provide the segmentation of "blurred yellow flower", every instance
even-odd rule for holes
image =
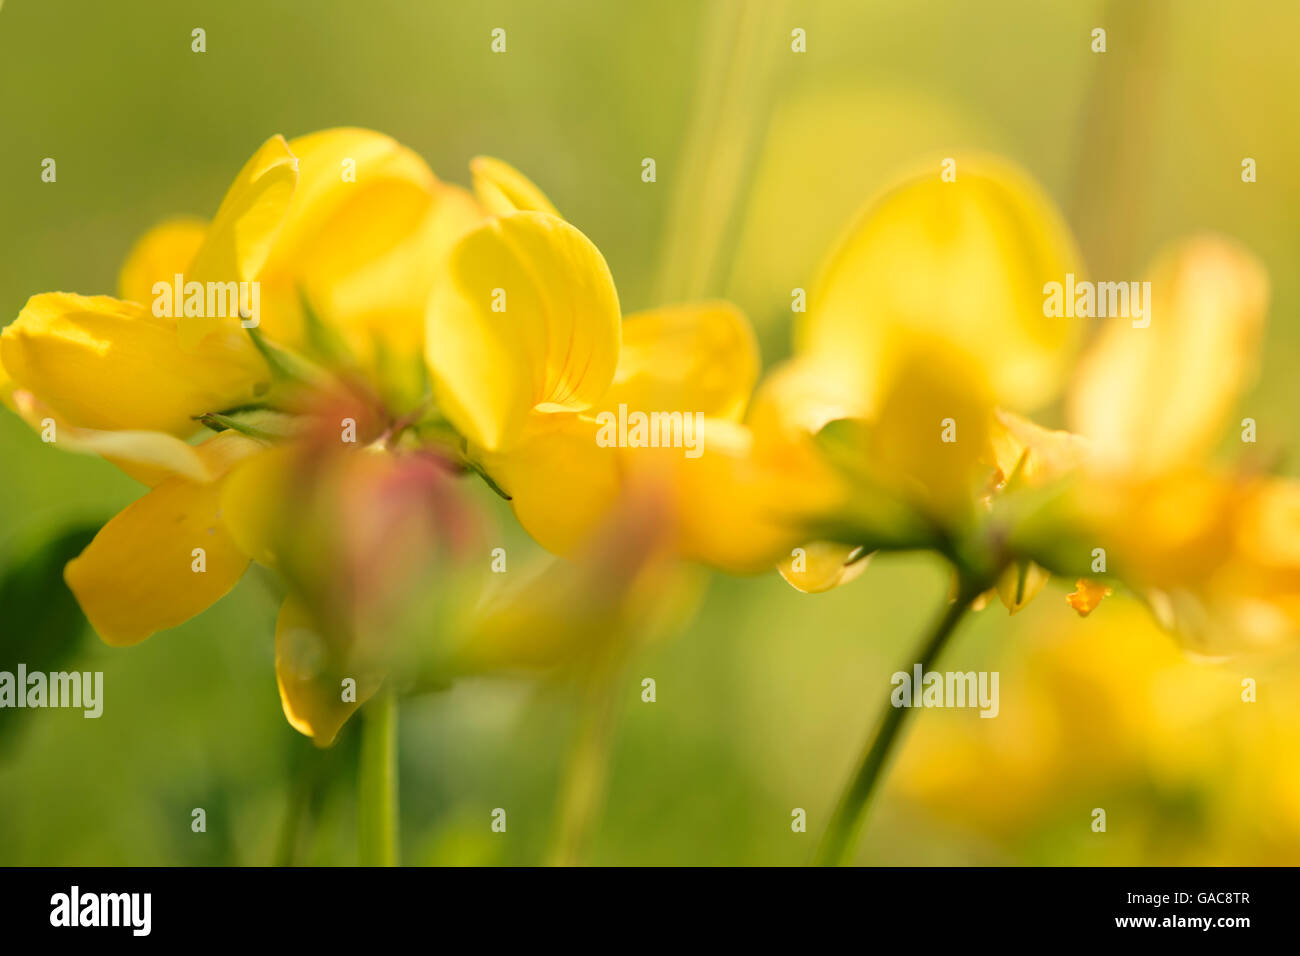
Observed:
[[[1045,315],[1044,295],[1063,275],[1083,273],[1068,231],[1048,199],[1023,174],[996,160],[964,161],[956,182],[932,174],[902,183],[871,203],[830,258],[796,332],[796,357],[774,377],[786,423],[807,429],[848,486],[809,528],[834,540],[799,549],[781,561],[781,573],[800,590],[817,591],[843,583],[863,553],[878,548],[922,547],[941,551],[963,575],[993,588],[1010,611],[1018,611],[1043,588],[1052,570],[1080,580],[1068,604],[1086,615],[1110,589],[1097,576],[1115,578],[1145,595],[1161,620],[1203,651],[1300,633],[1300,550],[1288,545],[1300,498],[1292,483],[1247,473],[1226,476],[1207,470],[1208,453],[1227,436],[1226,419],[1252,375],[1267,303],[1267,278],[1255,258],[1235,243],[1206,235],[1173,245],[1150,270],[1151,298],[1144,322],[1108,321],[1081,362],[1067,401],[1072,432],[1047,430],[1020,415],[1054,398],[1063,384],[1082,325]]]
[[[1004,699],[1018,700],[1014,720],[974,721],[955,711],[931,713],[900,757],[895,778],[899,789],[962,835],[983,858],[991,852],[1021,859],[1026,851],[1041,853],[1054,864],[1129,865],[1294,864],[1300,857],[1300,776],[1295,772],[1300,751],[1300,675],[1294,660],[1210,665],[1179,652],[1137,601],[1118,596],[1103,614],[1083,622],[1039,606],[1008,643],[1009,659],[990,663],[1002,672]],[[1094,807],[1105,808],[1113,824],[1105,835],[1091,831]],[[1155,840],[1162,834],[1185,832],[1196,838]]]
[[[1005,557],[966,546],[984,524],[987,496],[1015,472],[1025,448],[1022,421],[1002,410],[1036,408],[1053,396],[1078,338],[1077,326],[1043,320],[1041,290],[1045,278],[1080,269],[1072,238],[1051,202],[1027,176],[998,159],[963,159],[959,178],[947,183],[932,173],[906,180],[870,202],[827,261],[795,333],[796,357],[777,374],[784,400],[778,402],[788,425],[813,433],[848,485],[822,521],[842,545],[817,545],[818,563],[799,569],[799,553],[781,561],[782,574],[799,590],[818,591],[844,582],[857,554],[879,548],[935,548],[992,583],[1002,577],[999,593],[1013,611],[1035,594],[1044,579],[1038,570],[1004,573]],[[1019,481],[1035,480],[1046,463],[1038,457],[1016,474]]]
[[[1228,472],[1209,465],[1210,451],[1226,439],[1242,437],[1228,419],[1254,373],[1268,298],[1268,280],[1260,263],[1237,243],[1211,236],[1200,236],[1171,245],[1150,269],[1153,319],[1147,329],[1116,322],[1105,326],[1081,364],[1067,401],[1072,425],[1087,440],[1087,453],[1065,487],[1020,533],[1024,544],[1064,571],[1079,565],[1063,552],[1094,556],[1103,551],[1108,571],[1146,599],[1160,621],[1196,650],[1215,654],[1300,636],[1300,548],[1293,543],[1300,518],[1300,483],[1258,473],[1256,465],[1236,465]]]

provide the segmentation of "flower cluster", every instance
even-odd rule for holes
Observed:
[[[478,557],[487,563],[475,513],[452,478],[475,473],[506,499],[527,533],[559,557],[594,552],[618,565],[611,529],[628,529],[629,512],[653,502],[654,527],[636,533],[670,556],[741,574],[777,567],[795,588],[813,593],[848,582],[876,551],[932,549],[953,563],[958,601],[977,605],[992,590],[1015,612],[1055,573],[1079,580],[1070,604],[1086,614],[1114,584],[1131,588],[1199,648],[1275,640],[1300,625],[1300,487],[1245,463],[1226,473],[1207,464],[1251,370],[1268,297],[1264,271],[1244,249],[1208,236],[1177,243],[1152,266],[1148,325],[1106,324],[1077,364],[1083,323],[1045,313],[1042,289],[1085,271],[1066,226],[1044,194],[1020,171],[992,159],[965,161],[959,181],[916,176],[875,198],[831,255],[796,327],[794,355],[759,382],[758,344],[744,315],[728,302],[673,304],[623,316],[614,280],[598,248],[525,177],[497,159],[474,160],[471,191],[440,181],[417,155],[378,132],[339,129],[265,143],[241,170],[211,221],[174,220],[149,231],[127,256],[117,297],[36,294],[0,337],[0,395],[60,448],[103,456],[150,489],[105,526],[64,575],[94,628],[109,644],[128,645],[191,618],[228,592],[253,561],[276,571],[286,593],[276,632],[276,672],[288,721],[323,745],[393,673],[403,655],[390,638],[428,582]],[[465,660],[544,663],[551,658],[506,640],[491,653],[464,651]],[[1024,417],[1062,399],[1071,432],[1049,430]],[[637,441],[610,440],[611,421],[626,432],[630,410],[652,425]]]
[[[812,592],[844,583],[874,550],[934,549],[951,559],[963,598],[978,607],[993,590],[1013,613],[1041,591],[1051,573],[1078,581],[1068,603],[1085,616],[1116,585],[1146,600],[1160,622],[1204,654],[1274,644],[1300,633],[1300,482],[1267,475],[1256,457],[1243,453],[1227,468],[1213,463],[1217,446],[1253,447],[1256,423],[1229,419],[1254,373],[1268,299],[1266,271],[1248,251],[1229,239],[1204,234],[1172,243],[1149,268],[1150,303],[1144,322],[1104,319],[1079,357],[1086,327],[1077,320],[1050,316],[1043,295],[1065,276],[1086,274],[1071,237],[1051,203],[1022,173],[996,160],[964,161],[960,180],[947,183],[932,175],[906,180],[875,199],[828,260],[796,333],[796,356],[768,380],[785,426],[812,436],[847,488],[847,498],[821,510],[814,524],[826,538],[782,563],[788,581]],[[1024,416],[1060,401],[1069,430],[1048,430]]]

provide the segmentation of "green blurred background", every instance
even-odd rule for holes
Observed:
[[[1207,227],[1239,238],[1266,262],[1275,289],[1262,377],[1242,409],[1260,422],[1261,444],[1296,475],[1300,285],[1296,37],[1300,7],[1271,0],[1100,3],[985,0],[548,2],[7,0],[0,9],[0,311],[5,323],[38,291],[111,292],[129,244],[156,221],[177,214],[211,215],[236,169],[268,135],[355,124],[384,131],[420,152],[442,178],[464,183],[472,155],[498,155],[523,169],[606,254],[627,312],[683,296],[722,295],[738,301],[758,328],[766,365],[788,352],[790,289],[811,284],[819,260],[858,207],[900,169],[977,149],[1009,156],[1037,177],[1065,210],[1094,272],[1136,278],[1162,242]],[[874,863],[1300,863],[1300,669],[1293,657],[1211,664],[1187,660],[1129,601],[1111,599],[1085,622],[1074,618],[1059,581],[1015,619],[996,605],[975,616],[944,656],[944,668],[1001,671],[1001,717],[981,721],[970,711],[920,713],[875,807],[857,859]],[[253,574],[204,616],[129,649],[109,649],[90,634],[63,650],[36,642],[61,599],[55,589],[9,588],[0,615],[6,662],[59,653],[58,668],[105,671],[105,716],[50,710],[0,713],[0,864],[265,864],[278,857],[289,807],[306,796],[308,821],[292,844],[298,862],[355,863],[355,725],[321,755],[285,724],[275,690],[271,637],[277,602],[266,578]],[[792,864],[806,862],[896,670],[947,591],[946,572],[929,558],[878,559],[856,583],[824,596],[800,596],[777,578],[710,581],[698,613],[680,633],[637,654],[622,680],[607,801],[582,859],[595,863]],[[546,860],[575,703],[562,685],[480,679],[403,704],[400,755],[404,863],[534,863]],[[82,523],[106,519],[140,491],[109,464],[48,448],[11,413],[0,414],[0,563],[31,568],[30,548]],[[481,494],[512,557],[535,552],[494,497]],[[1240,702],[1241,677],[1257,679],[1259,703]],[[1240,182],[1242,157],[1258,160],[1259,182]],[[1091,53],[1090,30],[1108,29],[1108,53]],[[492,28],[507,29],[507,54],[489,52]],[[57,159],[58,183],[40,182],[42,158]],[[640,680],[655,677],[659,701],[642,704]],[[506,835],[488,829],[495,807],[509,812]],[[1108,833],[1091,832],[1092,808],[1107,809]],[[791,832],[792,809],[808,811],[809,833]],[[207,53],[190,52],[192,28],[207,30]],[[190,831],[193,807],[207,810],[207,833]],[[793,28],[807,30],[807,53],[790,52]],[[657,183],[641,182],[642,158],[657,160]]]

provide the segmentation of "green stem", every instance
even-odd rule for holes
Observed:
[[[293,866],[303,824],[308,816],[308,807],[313,786],[314,767],[308,764],[307,754],[301,753],[301,747],[312,747],[305,740],[298,744],[300,751],[297,759],[290,789],[288,805],[275,850],[273,865],[279,867]]]
[[[556,833],[549,860],[551,866],[576,866],[580,864],[603,800],[608,781],[609,763],[615,735],[617,679],[619,668],[610,668],[610,672],[596,674],[579,700],[579,723],[561,785]]]
[[[397,842],[398,827],[397,758],[397,706],[395,694],[385,689],[369,702],[362,714],[363,721],[358,786],[358,815],[359,861],[362,866],[396,866],[398,861]]]
[[[887,701],[875,732],[855,774],[842,796],[824,835],[815,860],[821,866],[835,866],[844,864],[864,823],[866,806],[879,780],[911,707],[898,707]],[[930,669],[978,592],[963,586],[956,601],[949,605],[927,636],[917,658],[924,673]]]

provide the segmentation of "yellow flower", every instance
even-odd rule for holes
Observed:
[[[1065,548],[1090,558],[1102,548],[1110,572],[1147,599],[1160,620],[1193,647],[1209,654],[1296,638],[1300,631],[1300,548],[1293,542],[1300,523],[1300,483],[1257,473],[1255,466],[1224,472],[1206,464],[1214,445],[1241,437],[1229,417],[1254,373],[1268,299],[1267,276],[1255,257],[1235,243],[1208,235],[1177,242],[1162,254],[1150,270],[1152,321],[1146,329],[1119,322],[1106,326],[1082,362],[1068,402],[1073,427],[1087,439],[1088,453],[1065,491],[1039,517],[1027,543],[1064,568],[1069,562]]]
[[[1042,405],[1054,396],[1080,332],[1078,324],[1043,320],[1042,284],[1077,268],[1078,254],[1068,230],[1049,198],[1021,171],[999,159],[974,157],[962,161],[959,179],[945,183],[933,172],[908,179],[871,200],[825,263],[806,312],[795,328],[795,351],[819,370],[842,396],[852,394],[866,417],[880,409],[892,390],[907,387],[899,372],[931,346],[943,347],[964,370],[982,400],[1022,412]]]
[[[298,137],[285,144],[298,169],[297,183],[275,223],[265,222],[270,241],[258,270],[262,315],[258,330],[281,346],[357,366],[380,388],[389,405],[409,405],[418,400],[423,389],[422,350],[425,306],[439,259],[462,233],[482,219],[483,211],[465,189],[439,181],[419,156],[385,135],[364,129],[335,128]],[[210,228],[193,218],[168,221],[145,234],[132,250],[119,281],[121,297],[143,303],[151,301],[153,284],[179,273],[202,282],[213,269],[191,253],[205,234],[220,227],[221,211]],[[213,326],[187,321],[181,329],[190,346]]]
[[[674,499],[669,513],[677,528],[679,554],[727,565],[744,542],[719,541],[698,517],[702,499],[687,489],[710,484],[731,461],[727,450],[758,374],[757,348],[750,326],[732,305],[716,302],[671,306],[622,317],[615,285],[602,255],[584,234],[554,213],[552,204],[527,180],[500,161],[479,159],[473,165],[476,193],[494,215],[459,241],[445,261],[445,272],[435,282],[427,313],[426,355],[437,405],[467,442],[467,455],[509,498],[520,523],[541,545],[562,556],[576,553],[612,514],[632,486],[652,482]],[[639,414],[651,419],[645,443],[626,436],[625,420]]]
[[[1006,410],[1030,410],[1053,398],[1078,337],[1078,326],[1043,318],[1042,287],[1047,280],[1080,270],[1072,238],[1049,199],[1024,174],[999,160],[975,158],[961,163],[962,175],[951,183],[932,173],[906,180],[872,200],[828,259],[795,331],[796,356],[778,375],[801,385],[784,388],[786,418],[814,435],[850,486],[822,521],[842,544],[816,544],[819,560],[800,572],[789,557],[780,564],[783,575],[798,589],[815,592],[844,582],[864,549],[930,546],[960,560],[985,558],[958,551],[986,522],[988,493],[1012,472],[1011,446],[1018,443]],[[1013,611],[1031,597],[1044,579],[1036,570],[1013,571],[999,590]]]
[[[269,368],[235,320],[212,328],[201,350],[186,347],[176,317],[159,316],[141,304],[105,297],[51,293],[34,296],[0,336],[0,360],[12,382],[14,403],[28,421],[70,450],[102,454],[153,488],[105,526],[80,556],[69,564],[64,575],[93,626],[109,644],[130,644],[183,621],[221,597],[238,579],[249,561],[231,543],[218,519],[217,488],[231,464],[260,446],[242,435],[218,435],[195,447],[181,441],[199,431],[198,415],[251,403],[270,387]],[[253,280],[265,260],[297,179],[298,163],[281,137],[274,137],[261,147],[236,178],[209,230],[196,242],[192,233],[169,235],[188,251],[192,273],[220,281]]]
[[[384,390],[377,378],[379,357],[405,351],[417,374],[424,299],[437,263],[422,258],[481,215],[469,196],[440,184],[417,157],[382,135],[360,130],[332,130],[287,142],[279,135],[265,142],[236,177],[210,224],[178,219],[152,230],[132,249],[120,277],[122,298],[53,293],[34,296],[0,336],[6,402],[61,448],[104,456],[150,487],[150,492],[112,519],[64,574],[96,631],[111,644],[128,644],[180,623],[217,600],[237,582],[250,557],[234,543],[220,518],[221,489],[232,467],[287,433],[284,414],[241,410],[283,399],[288,411],[304,398],[297,389],[277,390],[284,352],[270,344],[259,347],[235,314],[185,314],[181,301],[160,309],[157,296],[179,274],[185,283],[266,283],[258,329],[272,342],[304,347],[317,358],[330,357],[308,337],[307,300],[325,334],[335,335],[369,372],[374,385],[344,385],[356,376],[314,378],[314,390],[350,395],[360,442],[373,438],[388,412],[368,389]],[[205,424],[233,429],[190,445]]]
[[[1047,284],[1081,272],[1070,237],[1047,199],[1021,175],[998,163],[965,163],[959,180],[945,184],[932,175],[894,187],[873,203],[830,258],[796,335],[796,356],[780,376],[801,386],[783,386],[788,421],[802,421],[848,484],[847,496],[833,502],[809,528],[833,538],[800,550],[801,572],[788,557],[780,566],[788,581],[805,591],[841,584],[872,548],[926,547],[945,553],[962,572],[990,585],[1013,613],[1042,591],[1051,570],[1080,580],[1069,604],[1084,615],[1111,589],[1095,576],[1115,577],[1145,596],[1161,620],[1201,650],[1273,642],[1300,631],[1300,551],[1288,536],[1300,520],[1300,485],[1247,472],[1224,475],[1206,469],[1207,454],[1227,436],[1226,420],[1253,371],[1267,300],[1267,278],[1250,253],[1228,241],[1205,236],[1176,244],[1151,267],[1147,323],[1108,318],[1079,368],[1067,401],[1072,432],[1047,430],[1018,414],[1052,399],[1063,382],[1080,322],[1044,315]]]
[[[969,849],[988,862],[990,849],[1011,855],[1032,843],[1049,849],[1054,862],[1113,865],[1133,862],[1198,865],[1220,862],[1294,864],[1300,857],[1300,774],[1300,671],[1295,660],[1270,659],[1268,667],[1209,665],[1181,653],[1137,602],[1118,596],[1103,612],[1081,621],[1040,607],[987,666],[1000,671],[1003,701],[1016,700],[1017,719],[971,720],[958,710],[932,711],[900,754],[895,783],[906,798],[968,836]],[[1094,807],[1101,807],[1132,836],[1119,843],[1077,839],[1077,820],[1084,820],[1084,834]],[[1260,678],[1258,701],[1243,704],[1247,674]],[[1197,807],[1192,818],[1176,810]]]
[[[1223,437],[1225,420],[1254,376],[1269,298],[1267,274],[1257,260],[1237,243],[1207,235],[1181,241],[1166,249],[1147,272],[1151,287],[1150,327],[1136,327],[1124,321],[1106,323],[1080,365],[1068,399],[1071,428],[1090,439],[1089,461],[1095,470],[1120,472],[1132,478],[1167,473],[1183,466],[1200,464]]]

